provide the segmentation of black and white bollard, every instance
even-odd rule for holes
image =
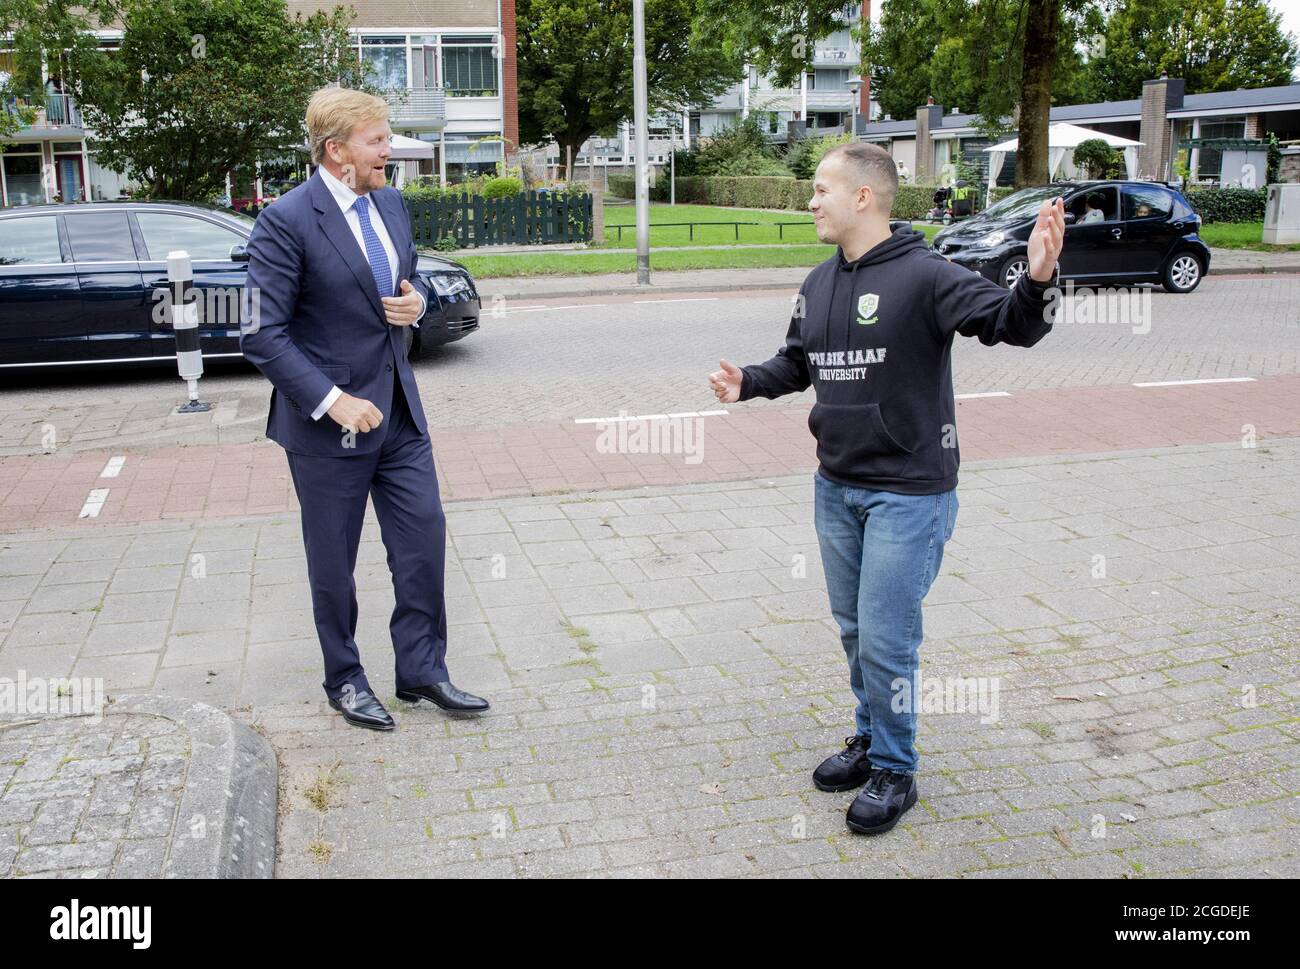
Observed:
[[[194,292],[192,262],[186,250],[170,251],[167,257],[168,279],[171,290],[170,317],[175,336],[178,371],[181,378],[188,383],[189,401],[177,408],[177,413],[205,412],[211,410],[211,404],[198,400],[198,381],[204,372],[200,341],[198,301],[190,298]]]

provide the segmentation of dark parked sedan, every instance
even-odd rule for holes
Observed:
[[[1174,294],[1194,291],[1209,267],[1210,251],[1198,234],[1202,221],[1179,192],[1161,183],[1129,181],[1062,182],[1018,191],[974,217],[941,230],[932,241],[934,250],[1008,288],[1027,270],[1027,241],[1043,201],[1064,197],[1067,224],[1063,251],[1060,257],[1060,279],[1086,284],[1158,283]]]
[[[255,221],[228,210],[185,203],[114,201],[29,206],[0,211],[0,367],[134,363],[174,359],[175,341],[160,300],[154,295],[167,286],[167,252],[182,249],[191,255],[196,288],[201,294],[201,339],[204,358],[239,358],[239,303],[247,271],[246,245]],[[480,301],[472,277],[462,266],[443,257],[420,255],[418,269],[437,298],[413,334],[411,352],[457,340],[479,328]]]

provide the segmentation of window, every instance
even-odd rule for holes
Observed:
[[[1118,207],[1117,192],[1114,187],[1103,187],[1082,192],[1069,201],[1066,206],[1066,211],[1074,213],[1076,226],[1118,220]]]
[[[43,204],[46,200],[42,178],[41,155],[36,153],[20,153],[12,147],[0,156],[3,161],[6,189],[6,202],[10,205]]]
[[[1139,187],[1126,187],[1123,194],[1124,200],[1124,219],[1167,218],[1172,210],[1172,196],[1166,191],[1154,186],[1141,186]]]
[[[479,174],[494,174],[502,157],[502,143],[500,135],[486,133],[446,136],[446,169],[449,182],[454,182]]]
[[[229,261],[231,247],[245,244],[245,239],[233,230],[190,216],[153,212],[137,212],[136,218],[145,241],[148,260],[165,260],[169,251],[184,250],[194,259],[218,260]]]
[[[1242,138],[1245,134],[1245,119],[1201,119],[1198,138]],[[1214,148],[1201,148],[1199,152],[1196,176],[1201,179],[1220,179],[1222,172],[1222,150]]]
[[[72,248],[74,261],[136,261],[136,255],[125,212],[119,213],[86,213],[66,216],[65,222]]]
[[[444,37],[442,50],[443,86],[449,96],[494,96],[498,95],[496,46],[492,37]]]
[[[59,244],[56,218],[51,216],[9,219],[0,222],[0,266],[11,266],[29,264],[46,264],[63,262]]]
[[[360,37],[360,57],[366,68],[366,81],[382,89],[403,89],[407,88],[406,61],[406,40],[404,36],[392,37]]]
[[[819,68],[810,74],[810,90],[838,92],[848,91],[847,83],[850,73],[848,69],[828,68]]]

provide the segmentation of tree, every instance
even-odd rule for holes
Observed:
[[[1142,81],[1158,77],[1162,72],[1185,81],[1188,94],[1290,84],[1297,61],[1296,38],[1282,31],[1280,14],[1273,11],[1265,0],[1128,0],[1106,20],[1103,54],[1091,63],[1091,85],[1098,100],[1121,100],[1141,97]]]
[[[5,45],[12,51],[13,72],[0,86],[0,98],[38,98],[45,94],[45,73],[65,79],[70,72],[70,63],[82,51],[92,49],[97,41],[90,32],[95,23],[112,22],[118,7],[116,0],[88,0],[73,4],[60,0],[0,0],[0,35],[9,38]],[[0,151],[4,148],[3,138],[18,129],[20,119],[0,110]],[[28,111],[20,120],[30,124],[32,114]]]
[[[312,91],[336,81],[347,87],[365,88],[360,68],[346,31],[353,15],[344,8],[289,18],[284,0],[126,0],[121,4],[124,35],[119,50],[80,50],[71,80],[90,137],[89,145],[100,164],[145,184],[151,196],[188,200],[210,198],[222,190],[227,172],[249,161],[291,154],[304,142],[303,112]]]
[[[1017,167],[1017,184],[1042,183],[1048,176],[1046,129],[1054,92],[1074,98],[1083,92],[1086,79],[1080,41],[1101,29],[1100,0],[888,0],[878,30],[862,23],[856,28],[863,42],[864,61],[858,70],[871,73],[883,109],[899,117],[909,117],[931,94],[942,104],[961,107],[980,116],[979,128],[990,137],[1005,133],[1018,113],[1021,143]],[[844,0],[806,0],[797,4],[783,0],[701,0],[703,14],[696,31],[724,37],[728,49],[774,74],[781,84],[810,67],[815,41],[839,25]]]
[[[1080,142],[1073,150],[1073,159],[1076,166],[1085,172],[1087,178],[1098,179],[1116,177],[1122,169],[1122,155],[1102,138],[1092,138]]]
[[[612,134],[619,124],[633,116],[633,41],[631,0],[516,0],[520,139],[532,145],[552,138],[559,144],[561,169],[567,169],[569,159],[590,136]],[[741,79],[742,65],[711,42],[693,43],[687,26],[696,15],[698,0],[645,0],[645,21],[648,101],[651,113],[709,100]]]

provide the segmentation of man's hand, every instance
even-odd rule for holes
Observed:
[[[353,396],[343,392],[327,412],[334,421],[347,430],[354,432],[367,432],[380,426],[384,417],[374,404],[367,400]]]
[[[422,297],[412,286],[409,280],[403,279],[400,285],[401,296],[395,297],[383,297],[382,300],[388,324],[396,326],[409,326],[418,319],[421,314],[424,304]]]
[[[718,400],[723,403],[733,403],[739,401],[743,377],[741,370],[725,360],[721,360],[720,365],[722,369],[710,374],[709,379],[710,386]]]
[[[1040,283],[1050,282],[1054,276],[1056,264],[1063,246],[1065,224],[1063,199],[1058,197],[1054,202],[1043,201],[1036,222],[1029,238],[1028,247],[1029,275],[1032,279]]]

